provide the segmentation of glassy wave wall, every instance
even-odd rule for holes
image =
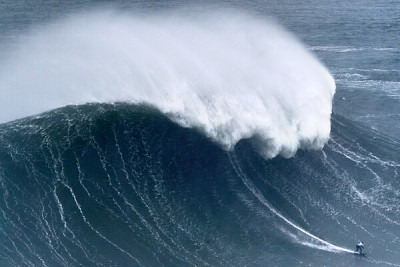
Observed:
[[[3,266],[224,266],[258,266],[273,265],[330,264],[332,260],[346,267],[361,259],[349,253],[361,235],[376,256],[362,259],[364,264],[385,264],[395,266],[400,257],[391,247],[398,242],[392,234],[399,230],[400,184],[395,178],[399,171],[399,143],[334,114],[332,138],[322,151],[300,151],[291,159],[277,158],[266,160],[257,152],[257,138],[242,140],[229,152],[197,130],[182,127],[152,107],[120,103],[71,106],[0,125],[0,261]]]

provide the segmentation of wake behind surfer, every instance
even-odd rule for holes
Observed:
[[[356,249],[355,252],[358,252],[358,250],[361,255],[363,248],[364,250],[364,244],[362,241],[360,242],[356,245]]]

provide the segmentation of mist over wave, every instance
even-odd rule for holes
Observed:
[[[0,121],[5,122],[71,104],[80,104],[90,102],[117,102],[145,103],[155,107],[182,126],[197,128],[227,149],[231,149],[241,139],[256,137],[262,154],[269,158],[277,155],[292,156],[298,148],[321,148],[328,139],[330,132],[330,120],[335,84],[329,72],[293,37],[281,27],[272,22],[231,11],[220,11],[204,16],[179,16],[152,15],[148,17],[113,13],[80,14],[36,29],[0,67],[0,102],[1,108]]]

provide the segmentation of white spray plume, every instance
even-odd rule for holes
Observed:
[[[197,128],[229,150],[241,139],[256,136],[260,143],[262,153],[266,158],[278,155],[292,156],[298,148],[321,148],[329,138],[332,101],[335,90],[334,80],[324,66],[293,37],[282,28],[274,23],[242,14],[221,11],[204,16],[144,16],[99,13],[75,16],[40,29],[31,34],[7,60],[0,65],[0,123],[71,104],[81,104],[89,102],[117,102],[146,103],[152,105],[183,126]]]

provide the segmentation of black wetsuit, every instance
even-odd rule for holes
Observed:
[[[354,252],[360,251],[361,254],[362,252],[362,251],[364,248],[363,243],[360,243],[356,245],[356,251]]]

